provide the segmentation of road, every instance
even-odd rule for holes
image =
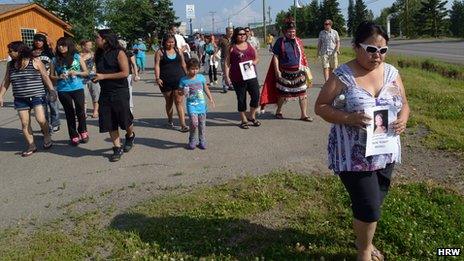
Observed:
[[[431,58],[457,64],[464,64],[464,40],[393,40],[389,43],[391,53],[410,56],[428,57]],[[305,45],[317,45],[317,39],[304,39]],[[347,38],[341,40],[341,45],[345,47],[351,46],[351,39],[345,39]]]
[[[98,201],[99,195],[109,195],[111,200],[103,204],[115,204],[116,209],[123,209],[136,203],[162,193],[167,189],[187,187],[200,184],[207,185],[220,183],[237,177],[262,175],[276,169],[287,169],[308,173],[330,173],[326,167],[326,141],[329,125],[317,116],[313,123],[299,121],[299,110],[297,101],[286,104],[284,114],[289,119],[277,120],[269,113],[261,117],[262,126],[243,130],[238,127],[239,116],[236,110],[236,102],[235,93],[220,94],[220,88],[213,88],[213,94],[216,100],[217,107],[209,112],[206,132],[209,148],[205,151],[197,150],[191,151],[185,150],[188,135],[165,127],[167,122],[164,110],[164,100],[159,90],[153,83],[153,73],[152,69],[143,74],[142,81],[134,86],[136,147],[129,153],[124,155],[120,162],[110,163],[107,158],[112,152],[108,135],[98,133],[97,120],[88,118],[88,127],[90,134],[90,142],[76,147],[69,146],[63,111],[61,115],[63,129],[52,137],[56,145],[48,152],[42,150],[28,158],[21,158],[18,154],[24,147],[18,116],[12,106],[11,89],[7,95],[5,101],[7,106],[0,109],[0,210],[0,227],[6,227],[17,224],[39,223],[59,217],[66,211],[62,207],[79,201],[84,197],[92,197]],[[322,76],[320,69],[314,71],[317,86],[310,91],[310,109],[312,113],[316,95],[320,88]],[[263,50],[258,68],[261,82],[263,80],[271,56]],[[38,146],[42,146],[42,138],[38,131],[38,125],[34,122],[35,136]],[[148,56],[148,67],[153,68],[152,56]]]

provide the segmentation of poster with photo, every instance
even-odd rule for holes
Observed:
[[[393,122],[397,120],[397,111],[395,107],[387,106],[378,106],[364,110],[366,111],[364,112],[372,118],[370,124],[366,128],[367,135],[366,148],[366,157],[369,156],[384,154],[388,154],[396,152],[398,148],[397,141],[397,137],[395,133],[395,130],[391,127]]]
[[[239,65],[243,79],[243,80],[247,80],[256,78],[257,76],[254,65],[252,60],[248,60],[250,61],[247,61],[239,63]]]

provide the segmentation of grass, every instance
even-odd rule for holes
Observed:
[[[445,150],[462,153],[464,153],[464,85],[462,79],[458,79],[464,75],[464,66],[454,65],[429,59],[413,58],[407,58],[403,56],[389,55],[386,61],[397,67],[403,80],[411,109],[411,116],[407,127],[418,128],[424,126],[428,131],[427,135],[422,139],[423,143],[429,148]],[[342,64],[354,58],[354,53],[352,49],[348,48],[343,48],[339,59]],[[316,48],[311,46],[306,49],[309,57],[316,57]],[[449,75],[455,75],[454,79]],[[408,67],[403,65],[408,63]],[[405,66],[402,69],[400,65]]]
[[[179,195],[169,195],[148,201],[116,216],[99,211],[71,214],[69,220],[59,220],[30,233],[17,229],[0,232],[0,254],[3,260],[28,260],[32,259],[63,260],[100,259],[173,260],[209,260],[213,259],[230,260],[242,259],[303,260],[319,260],[322,256],[327,260],[355,259],[349,199],[340,181],[335,177],[322,178],[280,172],[257,178],[246,178],[210,188],[202,188]],[[386,200],[375,243],[392,260],[419,260],[434,259],[436,247],[463,247],[464,237],[464,197],[451,192],[422,184],[396,185]]]

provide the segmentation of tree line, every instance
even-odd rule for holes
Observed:
[[[391,31],[392,36],[401,36],[409,38],[426,37],[440,37],[445,36],[460,37],[464,37],[464,0],[455,0],[450,10],[445,7],[448,1],[438,0],[395,0],[392,5],[381,10],[380,15],[376,18],[363,0],[349,0],[347,20],[343,16],[338,1],[334,0],[313,0],[308,4],[304,5],[300,8],[291,7],[290,9],[278,13],[276,19],[277,28],[282,28],[284,19],[289,15],[296,16],[296,21],[299,34],[302,37],[317,37],[319,33],[323,28],[323,21],[330,18],[334,23],[333,28],[338,31],[340,35],[352,36],[358,25],[363,21],[373,21],[386,27],[387,21],[387,17],[390,17]]]
[[[171,0],[34,0],[33,2],[40,4],[59,17],[72,25],[72,32],[76,40],[89,39],[94,39],[96,28],[108,27],[128,41],[131,42],[139,38],[145,39],[150,43],[167,31],[171,25],[176,24],[177,18],[173,9],[173,4]]]

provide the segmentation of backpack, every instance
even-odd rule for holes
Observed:
[[[214,54],[215,50],[213,45],[211,44],[207,44],[205,47],[205,52],[209,55],[210,55]]]

